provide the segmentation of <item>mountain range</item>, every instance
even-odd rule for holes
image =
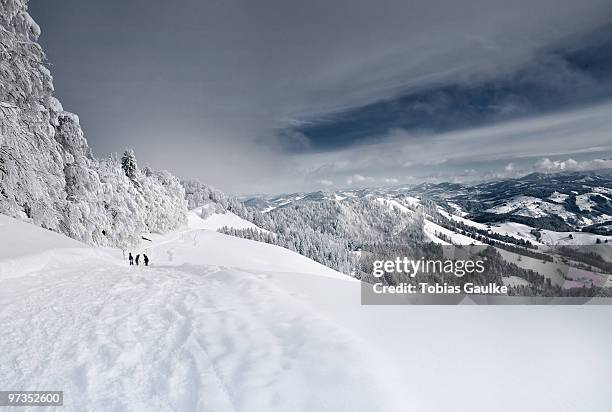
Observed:
[[[340,201],[351,198],[377,198],[400,201],[408,201],[412,198],[432,201],[440,208],[450,214],[482,224],[498,224],[506,222],[521,223],[535,228],[563,232],[587,232],[603,235],[612,235],[612,169],[598,171],[570,172],[549,174],[534,173],[518,178],[500,180],[472,185],[453,183],[406,185],[382,188],[364,189],[355,189],[285,194],[270,196],[254,196],[242,198],[244,205],[266,212],[280,208],[307,202],[330,200]]]

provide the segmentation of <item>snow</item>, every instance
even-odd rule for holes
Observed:
[[[447,202],[449,206],[453,209],[455,215],[459,215],[463,217],[464,216],[468,215],[468,213],[463,211],[460,206],[453,202]]]
[[[579,307],[454,307],[360,306],[360,283],[279,247],[226,236],[207,229],[191,228],[154,239],[149,245],[153,267],[131,267],[106,250],[86,247],[59,235],[3,217],[0,233],[0,251],[13,245],[0,261],[0,273],[8,259],[25,260],[29,243],[38,245],[28,253],[49,254],[46,265],[34,272],[15,266],[11,278],[0,278],[0,321],[4,328],[0,345],[0,387],[11,389],[55,389],[65,391],[65,411],[95,410],[302,411],[379,411],[516,410],[547,411],[570,410],[608,411],[609,401],[605,385],[612,379],[612,355],[609,350],[611,306]],[[20,242],[14,242],[14,232],[24,232]],[[517,389],[508,397],[508,387]],[[70,250],[74,259],[62,253]]]
[[[522,278],[515,276],[509,276],[511,277],[506,277],[502,278],[502,281],[504,285],[511,286],[529,286],[530,282]]]
[[[533,227],[520,223],[512,222],[505,222],[491,225],[490,230],[495,233],[503,235],[511,236],[518,239],[523,239],[529,241],[534,244],[541,244],[536,239],[536,238],[531,232],[533,229]]]
[[[603,195],[607,194],[608,195],[612,195],[612,188],[602,187],[596,187],[592,189],[597,193],[595,194]],[[603,196],[609,199],[611,198],[607,196],[606,196]]]
[[[435,233],[440,233],[450,238],[451,241],[450,244],[457,245],[464,245],[481,244],[483,243],[467,236],[454,232],[426,219],[425,218],[424,225],[424,231],[427,237],[435,243],[444,244],[448,244],[450,243],[440,239]]]
[[[224,213],[214,213],[211,215],[202,219],[202,213],[207,207],[200,207],[190,211],[187,216],[189,227],[194,228],[212,230],[216,231],[224,227],[228,227],[238,229],[253,229],[265,232],[269,232],[267,230],[260,228],[254,224],[246,220],[241,218],[233,213],[228,211]]]
[[[87,246],[75,240],[48,230],[41,229],[29,223],[10,218],[6,215],[0,214],[0,233],[3,240],[6,240],[1,244],[0,251],[0,260],[4,260],[18,258],[27,255],[33,255],[47,251],[50,248],[56,249],[73,248],[83,248]]]
[[[521,268],[532,270],[539,273],[547,278],[550,278],[552,284],[568,288],[573,287],[573,285],[569,285],[562,274],[567,267],[566,265],[557,261],[553,262],[542,260],[527,256],[522,255],[502,249],[497,249],[501,256],[508,262],[512,263]]]
[[[458,245],[465,245],[475,244],[479,243],[475,240],[466,236],[456,233],[441,226],[425,218],[423,230],[426,238],[435,243],[445,245],[451,244]],[[396,209],[404,213],[412,214],[414,212],[404,205],[393,199],[377,198],[376,201],[392,209]],[[437,235],[440,233],[450,237],[451,242],[442,239]],[[412,205],[418,205],[416,197],[407,202]]]
[[[607,236],[584,232],[559,232],[547,230],[541,230],[543,243],[550,245],[595,245],[598,238],[603,242],[607,240],[612,243],[612,236]]]
[[[404,196],[398,199],[402,201],[401,202],[395,199],[391,199],[380,197],[375,200],[384,205],[390,206],[391,208],[395,208],[403,212],[409,213],[413,213],[413,209],[420,207],[420,200],[414,197],[410,196]]]
[[[401,199],[408,204],[413,207],[415,207],[419,206],[421,202],[418,198],[410,196],[405,196]]]
[[[177,239],[170,242],[162,242],[158,245],[148,247],[145,251],[156,266],[163,265],[206,264],[228,267],[248,268],[252,270],[265,271],[306,273],[324,276],[340,277],[347,281],[354,281],[353,279],[305,257],[289,250],[265,243],[235,237],[207,230],[199,230],[184,233]]]
[[[391,208],[392,209],[397,209],[402,212],[412,214],[413,212],[412,210],[400,203],[396,200],[393,199],[377,198],[376,201]]]
[[[260,228],[252,223],[241,218],[231,212],[219,213],[209,212],[214,209],[214,203],[191,209],[187,214],[187,224],[164,234],[152,233],[144,233],[140,242],[132,251],[136,253],[141,253],[145,252],[150,255],[153,249],[153,245],[158,246],[168,243],[180,241],[185,237],[197,230],[216,231],[222,227],[226,227],[238,229],[253,229],[269,233],[267,230]]]
[[[458,222],[474,227],[478,229],[482,229],[484,230],[488,228],[487,225],[470,220],[466,218],[455,215],[453,215],[447,212],[440,208],[438,210],[440,214],[441,214],[447,218],[456,222]]]
[[[557,192],[557,190],[550,195],[548,199],[556,203],[563,203],[569,196],[569,195]]]
[[[0,388],[60,388],[65,391],[67,410],[154,410],[167,409],[190,410],[319,410],[330,408],[337,410],[373,410],[379,403],[377,393],[384,393],[382,378],[370,383],[376,358],[363,341],[333,323],[304,303],[297,293],[280,289],[275,277],[334,279],[340,287],[358,282],[293,252],[275,246],[223,235],[210,230],[193,229],[177,238],[159,239],[149,248],[154,267],[130,267],[110,254],[90,255],[92,249],[31,225],[23,233],[41,245],[48,241],[47,250],[38,247],[37,252],[53,256],[35,273],[17,268],[11,279],[1,279],[0,314],[6,333],[0,344]],[[84,251],[72,261],[62,259],[58,264],[62,248],[71,247],[75,243]],[[8,231],[1,231],[1,246],[9,244]],[[3,216],[13,227],[24,225]],[[21,242],[15,248],[26,249],[27,243]],[[358,396],[353,393],[356,387],[364,388]],[[235,270],[225,265],[243,266]],[[1,260],[0,272],[7,261]]]
[[[576,197],[576,204],[579,209],[583,211],[591,211],[593,207],[597,204],[590,199],[590,195],[596,193],[587,193],[577,196]]]
[[[544,217],[550,215],[556,215],[566,220],[575,218],[575,214],[566,211],[563,205],[556,203],[550,203],[535,197],[529,196],[518,196],[502,204],[488,209],[487,212],[498,214],[506,214],[511,213],[515,215],[537,218]]]
[[[598,238],[603,242],[607,239],[610,242],[612,242],[612,236],[607,236],[584,232],[560,232],[543,229],[540,230],[541,236],[541,240],[537,241],[535,236],[531,232],[534,228],[524,224],[513,222],[504,222],[491,225],[490,230],[495,233],[514,237],[518,239],[524,239],[536,245],[595,245]],[[464,218],[460,218],[452,215],[452,219],[479,228],[486,228],[487,226]]]
[[[441,245],[451,245],[451,243],[438,237],[436,233],[433,231],[429,231],[424,229],[424,234],[426,239],[433,243]]]
[[[445,245],[451,244],[456,245],[463,245],[482,244],[481,242],[443,227],[435,223],[428,219],[425,219],[423,228],[426,238],[435,243]],[[413,214],[412,210],[395,200],[391,199],[377,198],[376,201],[393,209],[397,209],[404,213]],[[418,199],[409,197],[408,203],[414,206],[419,206]],[[448,237],[452,241],[449,242],[440,238],[437,234],[442,234]],[[457,218],[458,219],[466,220],[467,219]]]
[[[52,265],[60,265],[70,262],[87,260],[98,255],[102,249],[94,249],[58,233],[43,229],[28,223],[10,218],[0,213],[0,281],[38,272]]]

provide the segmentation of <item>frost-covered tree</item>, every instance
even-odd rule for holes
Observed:
[[[52,94],[53,90],[52,78],[46,66],[44,53],[36,41],[40,31],[27,12],[26,2],[22,0],[1,0],[0,5],[0,213],[22,219],[91,244],[126,247],[134,244],[145,231],[163,232],[177,227],[185,221],[187,208],[183,189],[178,180],[168,172],[139,172],[134,158],[129,160],[126,174],[120,162],[114,159],[99,160],[93,157],[76,115],[66,112]]]
[[[238,199],[228,196],[222,192],[211,187],[196,180],[183,180],[181,183],[185,189],[185,196],[190,210],[202,206],[207,206],[207,213],[222,213],[229,211],[245,219],[254,223],[258,226],[262,227],[266,226],[266,219],[264,214],[257,210],[248,208],[241,202]]]
[[[134,151],[131,149],[124,151],[123,155],[121,160],[122,168],[125,174],[130,180],[135,181],[138,169],[137,167],[137,163]]]

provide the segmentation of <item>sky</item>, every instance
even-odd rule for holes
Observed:
[[[29,11],[43,31],[39,40],[48,56],[57,95],[66,110],[78,114],[87,139],[99,158],[133,147],[140,165],[166,169],[184,178],[195,178],[233,194],[266,193],[448,181],[469,182],[520,175],[535,171],[591,170],[612,167],[612,4],[609,0],[461,0],[337,0],[331,1],[257,0],[178,0],[173,2],[157,0],[30,0]]]

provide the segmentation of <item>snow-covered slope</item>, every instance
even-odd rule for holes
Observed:
[[[53,255],[64,246],[83,254],[41,268],[37,272],[20,273],[18,266],[10,279],[0,279],[0,322],[4,327],[0,346],[0,387],[8,389],[52,389],[65,391],[65,410],[296,411],[471,411],[516,410],[547,411],[572,410],[608,411],[607,384],[612,378],[612,356],[609,352],[611,307],[437,307],[382,307],[360,306],[360,284],[290,251],[201,229],[187,229],[180,236],[157,239],[149,248],[153,266],[133,267],[99,249],[93,256],[90,248],[75,248],[42,230],[31,226],[22,232],[40,246],[35,250]],[[0,250],[14,241],[8,231],[0,231]]]
[[[426,239],[434,243],[445,245],[453,244],[454,245],[461,245],[482,244],[469,237],[452,231],[433,222],[426,215],[423,224],[423,231]],[[399,201],[394,199],[390,199],[378,198],[377,201],[393,209],[397,209],[404,213],[412,214],[414,212]],[[407,197],[401,200],[413,208],[420,206],[420,200],[412,197]],[[443,235],[447,240],[441,238]]]
[[[238,216],[231,212],[227,211],[223,213],[209,213],[206,206],[202,206],[191,210],[188,214],[188,225],[192,228],[214,230],[218,230],[224,227],[239,229],[252,229],[267,232],[267,230],[259,228],[254,224]]]
[[[250,270],[295,273],[303,273],[339,277],[346,281],[353,281],[353,279],[305,257],[289,250],[265,243],[239,238],[207,230],[183,233],[181,237],[171,242],[166,242],[156,246],[149,247],[145,251],[156,265],[209,264],[229,267],[246,268]]]
[[[96,259],[100,256],[106,256],[108,251],[88,247],[82,243],[52,231],[43,229],[28,223],[13,219],[0,213],[0,283],[10,278],[17,278],[42,271],[49,267],[56,266],[61,266],[68,263]],[[0,298],[7,292],[0,287]]]
[[[0,230],[2,242],[0,249],[0,260],[14,259],[28,255],[33,255],[45,252],[51,249],[82,248],[86,247],[84,244],[60,234],[47,230],[41,229],[31,224],[14,219],[0,213]]]
[[[146,235],[152,242],[143,241],[136,253],[146,253],[156,265],[210,264],[222,266],[246,268],[250,270],[259,270],[281,272],[303,273],[339,277],[346,281],[354,280],[308,258],[281,247],[222,234],[215,231],[219,228],[226,227],[241,229],[249,228],[266,231],[230,212],[215,214],[202,218],[202,211],[200,207],[188,212],[188,225],[176,231],[163,235]]]
[[[149,267],[133,267],[98,248],[99,256],[91,254],[92,249],[54,233],[3,217],[4,226],[17,227],[23,238],[31,238],[38,249],[24,252],[28,242],[16,242],[12,253],[4,256],[14,258],[34,252],[33,258],[49,255],[38,270],[23,269],[4,259],[0,261],[0,274],[8,263],[13,271],[11,278],[0,278],[0,320],[5,326],[5,336],[0,342],[0,387],[18,389],[51,387],[65,390],[67,410],[325,410],[371,410],[380,404],[376,394],[384,392],[381,375],[377,382],[369,382],[377,362],[376,351],[368,349],[367,343],[347,330],[339,327],[300,297],[298,292],[282,288],[275,278],[302,279],[300,283],[322,276],[341,288],[358,282],[297,254],[278,247],[223,235],[210,230],[188,229],[177,238],[158,239],[148,249],[153,265]],[[2,231],[0,236],[1,249],[11,243],[12,232]],[[74,259],[66,261],[61,249],[71,249]],[[354,387],[368,387],[357,396],[353,395]]]

